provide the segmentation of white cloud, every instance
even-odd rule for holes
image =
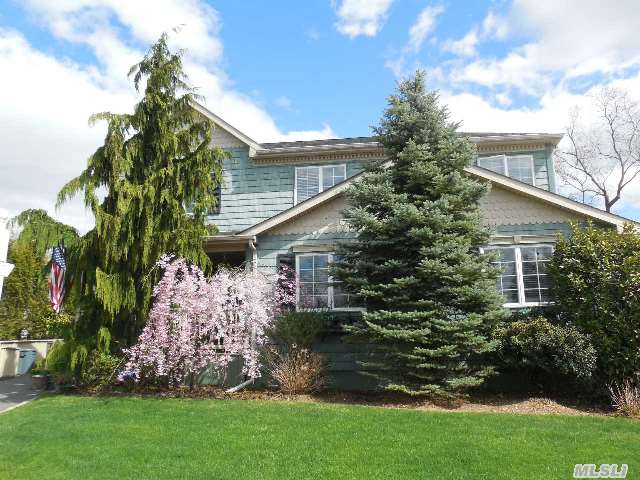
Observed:
[[[274,102],[277,106],[282,108],[286,110],[291,110],[293,105],[293,103],[291,99],[286,96],[281,96],[276,98]]]
[[[195,0],[154,2],[153,8],[141,10],[143,2],[108,0],[49,1],[31,0],[25,4],[30,14],[56,37],[64,41],[87,46],[97,59],[97,64],[84,65],[37,50],[18,32],[0,28],[0,88],[3,98],[0,110],[0,137],[3,148],[0,154],[0,185],[2,206],[14,215],[26,208],[44,208],[54,214],[55,197],[61,186],[86,167],[86,158],[102,143],[106,129],[100,124],[90,129],[86,121],[91,114],[107,110],[117,112],[130,111],[137,97],[131,82],[126,76],[131,65],[140,60],[149,44],[176,25],[182,25],[180,32],[171,36],[173,47],[188,48],[184,63],[192,85],[199,86],[207,107],[258,141],[270,141],[332,137],[336,135],[327,124],[314,131],[282,132],[267,112],[258,106],[251,97],[235,90],[219,65],[223,47],[217,36],[219,21],[217,13],[207,5]],[[57,218],[85,230],[91,227],[92,221],[78,198],[55,213]]]
[[[436,19],[445,9],[441,6],[435,6],[429,5],[420,12],[415,22],[411,27],[409,31],[409,39],[407,44],[407,48],[414,52],[418,52],[420,49],[428,34],[431,33],[435,26]]]
[[[479,35],[477,29],[474,28],[458,40],[449,40],[444,43],[443,48],[445,50],[460,56],[472,56],[476,54],[476,46],[479,40]]]
[[[482,25],[482,35],[485,37],[500,39],[506,38],[509,33],[509,21],[503,16],[499,15],[490,10],[483,20]]]
[[[424,67],[416,57],[428,35],[434,30],[437,18],[444,11],[444,7],[429,5],[420,12],[408,32],[408,38],[401,50],[395,52],[385,60],[385,67],[389,69],[397,79],[405,77],[417,69],[424,69]],[[431,70],[437,71],[440,67],[435,67]],[[434,36],[431,41],[436,41]]]
[[[612,74],[630,67],[640,66],[640,38],[637,34],[637,26],[640,22],[640,11],[635,0],[624,0],[616,3],[615,8],[598,0],[570,0],[550,3],[537,0],[516,0],[507,15],[502,18],[490,12],[482,24],[486,36],[502,40],[509,38],[517,42],[503,57],[482,58],[462,66],[453,73],[452,80],[473,83],[491,87],[499,85],[512,86],[528,94],[539,96],[549,89],[552,84],[594,74]],[[526,43],[521,43],[522,38],[527,38]]]
[[[332,3],[338,17],[336,27],[339,32],[351,38],[362,36],[374,37],[381,29],[387,17],[390,8],[394,0],[343,0],[338,6],[333,0]]]

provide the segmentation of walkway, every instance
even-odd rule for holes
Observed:
[[[25,401],[34,399],[41,391],[32,389],[31,382],[31,378],[30,374],[10,378],[0,379],[0,413]]]

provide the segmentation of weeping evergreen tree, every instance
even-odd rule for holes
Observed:
[[[95,215],[95,227],[79,241],[75,286],[80,292],[80,306],[72,341],[80,345],[81,355],[86,357],[86,350],[106,345],[109,340],[118,342],[116,349],[132,344],[146,320],[153,286],[159,276],[154,266],[163,253],[174,253],[205,269],[209,261],[201,243],[208,232],[204,222],[207,214],[215,205],[214,190],[221,182],[221,163],[226,154],[222,150],[211,146],[213,124],[192,108],[192,101],[198,97],[188,84],[181,62],[182,52],[172,53],[167,44],[167,36],[163,34],[157,43],[152,46],[142,61],[133,67],[129,74],[137,91],[144,87],[144,95],[131,114],[98,113],[89,122],[107,121],[108,128],[104,144],[89,157],[86,170],[63,187],[58,196],[58,204],[62,204],[78,193],[84,193],[84,203]]]
[[[46,256],[46,252],[54,246],[62,243],[67,248],[74,248],[79,237],[77,230],[70,226],[56,220],[48,215],[47,210],[39,209],[27,209],[12,219],[11,223],[12,227],[20,230],[16,240],[17,243],[30,243],[34,245],[36,255],[42,259]]]
[[[361,321],[350,329],[353,334],[379,346],[383,353],[381,362],[371,363],[386,389],[415,395],[450,396],[481,383],[492,370],[484,361],[484,354],[495,347],[488,337],[491,326],[503,317],[502,300],[495,288],[498,272],[490,263],[491,257],[479,255],[480,247],[487,244],[491,232],[482,227],[478,203],[489,188],[464,174],[464,168],[472,163],[475,148],[467,139],[457,134],[458,125],[450,122],[447,108],[440,105],[437,92],[426,92],[422,73],[418,72],[414,78],[401,82],[397,92],[388,98],[388,107],[375,131],[389,159],[369,167],[362,180],[354,183],[348,192],[350,208],[344,213],[352,228],[359,233],[357,242],[340,246],[342,259],[334,268],[334,275],[345,284],[341,285],[368,308]]]

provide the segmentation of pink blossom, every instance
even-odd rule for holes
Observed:
[[[224,375],[231,361],[238,356],[243,360],[242,373],[252,378],[260,377],[260,353],[265,343],[267,331],[283,305],[292,304],[294,295],[284,272],[274,283],[258,272],[220,268],[211,278],[206,278],[200,269],[189,264],[183,259],[166,255],[157,263],[164,271],[162,278],[154,288],[154,299],[147,323],[134,346],[126,351],[128,361],[121,373],[120,378],[132,378],[136,381],[146,381],[178,385],[191,375],[197,375],[210,365],[219,373]]]

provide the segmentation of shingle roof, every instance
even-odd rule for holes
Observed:
[[[308,140],[284,142],[274,142],[262,143],[260,144],[263,148],[268,149],[281,148],[314,146],[325,145],[346,144],[369,143],[377,143],[377,137],[369,136],[363,136],[361,137],[355,137],[339,138],[315,140]]]
[[[272,153],[286,151],[312,150],[315,148],[326,150],[332,147],[340,147],[345,148],[352,147],[369,148],[379,146],[377,137],[373,136],[363,136],[359,137],[335,138],[330,139],[310,140],[279,142],[269,142],[260,144],[261,150],[256,153]],[[556,143],[562,138],[562,134],[546,133],[502,132],[458,132],[462,136],[469,137],[472,141],[480,143],[494,141],[525,141],[529,140],[544,141],[551,143]]]

